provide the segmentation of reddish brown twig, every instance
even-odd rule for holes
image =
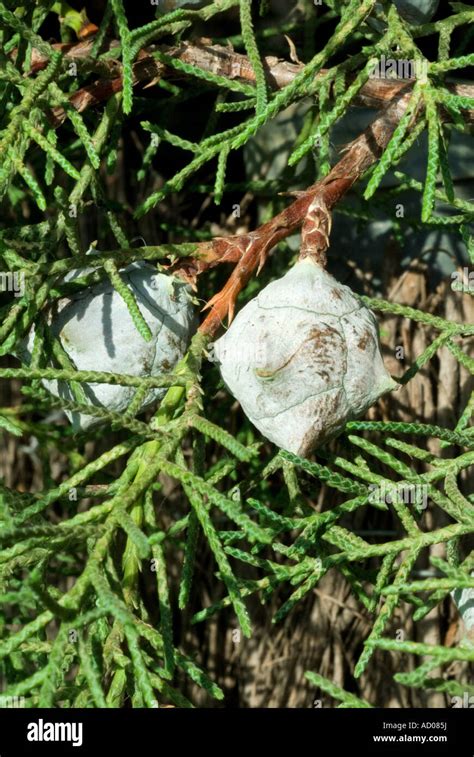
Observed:
[[[213,337],[226,317],[232,320],[237,296],[250,279],[255,270],[259,271],[273,247],[304,223],[311,205],[315,213],[322,212],[323,226],[319,229],[320,239],[312,239],[322,262],[328,241],[329,223],[324,217],[362,175],[382,154],[406,108],[410,95],[410,84],[405,92],[401,92],[393,101],[356,140],[346,147],[344,155],[327,176],[298,195],[297,199],[283,211],[253,232],[226,238],[217,238],[206,244],[201,258],[197,263],[196,274],[218,263],[238,261],[224,288],[211,299],[206,306],[210,311],[200,327],[201,332]]]

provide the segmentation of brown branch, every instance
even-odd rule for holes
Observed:
[[[202,39],[199,44],[184,42],[177,46],[151,46],[140,52],[133,66],[134,85],[145,84],[164,78],[171,79],[183,78],[183,74],[153,58],[153,49],[158,50],[168,56],[229,79],[255,84],[255,74],[247,57],[227,47],[211,44]],[[102,78],[96,82],[80,89],[69,98],[72,105],[81,112],[106,100],[113,94],[122,89],[121,66],[117,59],[97,62],[90,61],[91,66],[97,68]],[[406,80],[370,78],[363,86],[354,99],[353,105],[378,109],[395,98],[408,85]],[[305,66],[280,60],[274,56],[265,56],[264,61],[268,83],[274,91],[290,84]],[[61,50],[67,60],[88,62],[94,39],[88,39],[75,45],[60,43],[52,46],[56,49]],[[457,95],[474,98],[474,85],[446,84],[450,92]],[[31,73],[43,69],[49,60],[36,50],[32,50]],[[66,119],[64,108],[54,108],[53,113],[53,125],[58,126]],[[465,110],[465,119],[474,124],[474,110]],[[110,40],[106,49],[111,50],[119,44],[116,40]],[[327,73],[327,69],[321,69],[317,76],[322,77]],[[349,85],[355,76],[349,74],[347,80]]]
[[[384,150],[407,106],[411,92],[411,85],[406,85],[405,91],[400,92],[390,104],[361,135],[346,147],[344,155],[327,176],[299,194],[297,199],[279,214],[256,230],[245,234],[222,238],[216,238],[201,247],[202,255],[196,263],[196,274],[222,262],[238,262],[224,288],[211,299],[205,308],[211,310],[200,327],[201,332],[214,337],[226,316],[232,319],[237,296],[247,284],[255,270],[259,271],[264,264],[271,249],[303,224],[311,206],[331,210],[370,166],[376,162]],[[320,255],[324,255],[326,238],[317,250]]]
[[[381,107],[385,108],[367,129],[345,149],[343,156],[326,177],[302,192],[295,193],[298,199],[271,220],[252,232],[228,237],[218,237],[209,242],[199,243],[196,258],[182,259],[172,267],[174,271],[190,279],[223,262],[235,262],[236,266],[223,289],[210,300],[205,309],[211,310],[200,327],[201,332],[214,337],[226,316],[232,319],[238,294],[246,285],[255,271],[259,272],[272,248],[302,225],[307,232],[301,254],[314,254],[324,264],[330,226],[330,211],[361,176],[382,154],[407,106],[414,80],[391,80],[374,78],[367,81],[353,100],[353,104],[366,107]],[[175,47],[151,47],[140,52],[133,66],[134,84],[152,82],[162,78],[182,78],[184,74],[156,60],[152,54],[154,48],[170,56],[221,76],[249,83],[255,83],[255,76],[248,58],[227,48],[201,40],[199,44],[183,43]],[[119,61],[111,59],[94,63],[101,68],[99,73],[111,76],[79,90],[71,96],[70,101],[78,111],[82,111],[107,99],[122,88]],[[290,63],[268,55],[264,60],[269,85],[275,90],[287,86],[298,74],[305,65]],[[64,51],[67,58],[87,61],[92,43],[91,39],[72,46],[54,45]],[[451,93],[474,98],[474,85],[447,84]],[[47,59],[35,50],[32,57],[32,72],[47,65]],[[55,108],[53,115],[55,125],[62,123],[66,115],[62,108]],[[465,110],[464,114],[467,121],[474,122],[474,110]],[[323,76],[328,72],[322,69],[317,76]],[[118,43],[110,41],[109,50]],[[311,208],[310,219],[305,222]]]

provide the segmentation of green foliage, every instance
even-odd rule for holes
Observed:
[[[110,0],[88,55],[79,61],[77,77],[70,75],[66,53],[55,50],[39,33],[46,18],[78,31],[75,15],[59,20],[59,4],[41,4],[33,13],[27,4],[0,3],[0,198],[2,202],[1,269],[25,276],[25,293],[2,302],[0,330],[1,380],[22,383],[22,400],[0,408],[0,429],[3,434],[40,440],[45,489],[29,492],[0,485],[0,664],[5,684],[2,696],[25,695],[27,706],[153,707],[168,702],[180,707],[194,706],[183,693],[184,677],[218,701],[225,693],[175,642],[175,619],[192,627],[220,613],[250,637],[253,617],[245,600],[251,596],[264,605],[273,597],[279,606],[272,622],[280,623],[311,594],[329,570],[342,573],[372,625],[354,672],[356,679],[368,670],[375,652],[427,656],[431,659],[395,679],[406,686],[455,695],[473,688],[442,679],[439,666],[474,661],[473,645],[444,647],[391,638],[390,622],[403,601],[413,605],[413,621],[420,621],[455,589],[473,589],[474,553],[458,560],[458,548],[474,531],[473,497],[462,493],[461,476],[474,463],[473,392],[452,429],[418,422],[354,420],[335,444],[307,460],[283,451],[268,459],[269,449],[241,417],[238,426],[228,423],[232,413],[214,406],[219,380],[207,361],[208,339],[198,331],[181,363],[168,376],[140,377],[96,371],[79,371],[49,332],[47,315],[60,299],[108,278],[126,303],[141,339],[152,337],[134,297],[121,278],[120,267],[136,260],[199,262],[199,241],[210,236],[205,229],[175,227],[155,213],[158,245],[131,246],[136,222],[178,192],[205,191],[219,204],[243,184],[235,181],[231,159],[269,122],[291,105],[310,100],[313,110],[295,141],[279,189],[293,190],[297,165],[314,150],[320,150],[309,170],[308,183],[329,173],[330,130],[348,112],[379,55],[411,58],[426,64],[427,76],[413,85],[410,101],[380,160],[368,173],[359,200],[378,200],[382,180],[391,173],[398,183],[386,196],[414,191],[421,196],[421,228],[453,226],[473,259],[472,201],[456,197],[449,162],[449,140],[455,131],[469,132],[465,111],[474,109],[474,99],[451,93],[445,77],[474,64],[474,57],[452,49],[453,34],[474,22],[474,10],[456,7],[448,18],[412,28],[399,16],[394,5],[367,0],[329,3],[322,16],[311,17],[311,31],[330,20],[335,30],[317,53],[318,38],[306,37],[307,59],[290,83],[278,90],[271,89],[262,62],[268,39],[301,29],[301,17],[282,29],[258,21],[249,0],[217,0],[197,10],[181,8],[131,29],[126,2]],[[249,57],[256,85],[206,70],[152,47],[152,58],[176,72],[173,82],[160,81],[158,107],[135,88],[134,65],[143,46],[190,39],[196,23],[214,43],[231,42]],[[466,347],[474,329],[396,302],[360,296],[365,305],[439,333],[399,379],[406,385],[445,347],[472,375],[474,362]],[[133,127],[146,144],[133,188],[140,187],[134,206],[109,199],[106,169],[116,163],[118,137]],[[120,56],[123,88],[92,114],[75,109],[73,95]],[[115,239],[118,249],[100,249],[94,256],[95,271],[67,282],[65,275],[88,266],[79,221],[92,207],[100,209],[104,240]],[[87,405],[84,385],[91,382],[136,387],[135,397],[124,415]],[[193,610],[199,556],[203,543],[209,552],[221,597],[208,606]],[[161,112],[195,98],[208,113],[202,139],[191,139],[179,120],[167,122]],[[356,533],[356,514],[391,512],[397,535],[387,540],[368,541]],[[51,409],[60,408],[96,414],[104,426],[74,436],[70,428],[51,421]],[[375,501],[370,492],[381,485],[395,493],[406,486],[427,492],[428,512],[442,513],[444,525],[431,528],[425,501]],[[396,169],[425,129],[428,143],[424,183]],[[310,671],[306,680],[348,708],[375,706]],[[147,182],[149,170],[169,146],[181,155],[161,186]],[[433,576],[417,581],[412,576],[414,565],[434,545],[445,546],[447,560],[432,558]],[[162,473],[178,487],[184,507],[156,507]],[[148,390],[165,386],[167,393],[153,417],[135,418]],[[16,349],[35,323],[36,337],[31,365],[18,365]],[[242,186],[276,205],[275,183],[263,176]],[[53,397],[42,387],[42,379],[68,382],[74,401]],[[428,62],[421,51],[423,38],[439,35],[439,60]],[[241,20],[236,35],[222,38],[217,30],[228,12]],[[67,472],[59,483],[47,456],[61,454]],[[220,281],[211,273],[199,294],[208,300]],[[328,505],[321,513],[312,506],[324,484]],[[32,51],[45,57],[43,70],[30,70]],[[384,26],[378,35],[366,20],[372,12]],[[120,45],[105,49],[107,36],[115,33]],[[451,215],[437,214],[437,202],[450,206]],[[54,123],[56,109],[64,110],[64,124]]]

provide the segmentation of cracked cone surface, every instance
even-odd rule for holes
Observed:
[[[281,278],[269,284],[241,310],[227,332],[213,345],[224,382],[241,405],[246,415],[264,436],[282,449],[304,456],[339,432],[347,421],[361,415],[381,396],[397,386],[384,366],[379,344],[377,323],[373,314],[359,301],[348,287],[342,285],[309,257],[296,264]]]

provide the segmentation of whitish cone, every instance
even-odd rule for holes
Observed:
[[[303,456],[339,432],[347,421],[361,415],[382,395],[397,386],[385,368],[380,350],[377,325],[374,315],[358,301],[349,288],[341,284],[309,257],[293,266],[285,276],[271,283],[241,310],[227,332],[214,345],[214,352],[224,381],[248,417],[264,436],[281,448]]]
[[[68,299],[61,300],[57,313],[50,324],[52,332],[60,341],[63,348],[77,370],[107,372],[137,376],[159,376],[170,372],[184,354],[196,325],[196,321],[189,287],[177,279],[157,272],[155,268],[144,262],[136,262],[120,272],[124,281],[134,294],[138,306],[152,334],[152,339],[148,342],[139,334],[123,299],[108,281],[88,289]],[[120,413],[127,409],[136,391],[136,387],[107,384],[82,384],[88,403]],[[43,381],[46,388],[53,394],[70,401],[75,401],[69,385],[64,381]],[[101,421],[97,418],[83,413],[65,411],[75,429],[85,429]],[[22,359],[29,363],[34,341],[34,328],[19,352]],[[141,409],[162,398],[167,389],[151,389],[144,400]],[[92,269],[77,271],[79,277]],[[66,280],[74,280],[74,276],[69,275]]]

